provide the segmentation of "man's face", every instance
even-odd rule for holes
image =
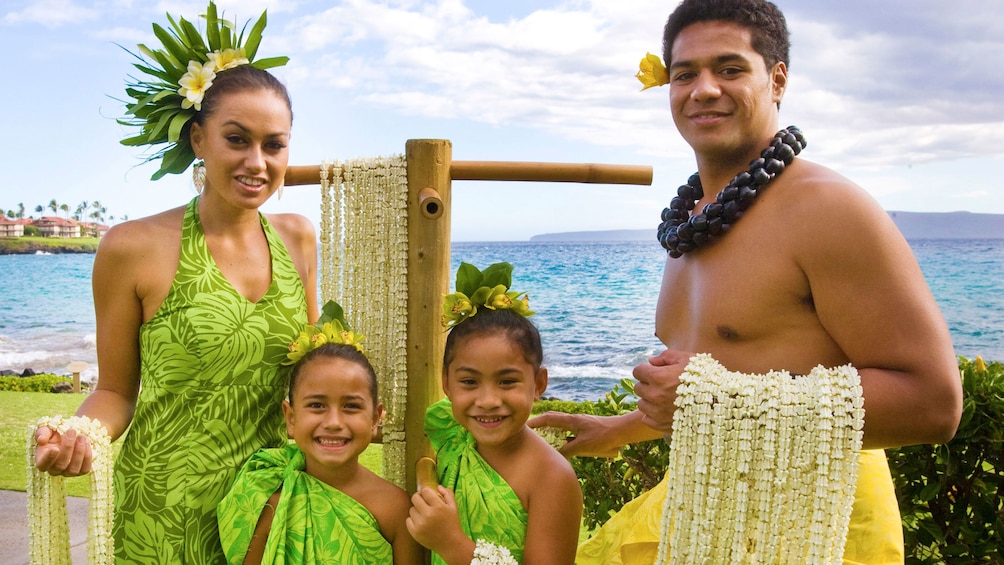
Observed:
[[[786,86],[786,66],[779,62],[770,70],[766,69],[763,57],[751,47],[751,30],[733,23],[721,21],[694,23],[679,32],[673,43],[669,68],[671,109],[677,129],[699,156],[746,160],[750,152],[758,152],[777,130],[777,107]]]

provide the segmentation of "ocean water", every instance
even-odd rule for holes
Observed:
[[[632,368],[662,348],[654,336],[654,313],[665,255],[656,242],[455,242],[452,247],[452,273],[462,260],[480,267],[502,260],[514,264],[514,289],[529,292],[536,325],[540,328],[550,377],[548,395],[569,400],[598,399],[621,378],[630,377]],[[81,376],[88,381],[97,374],[90,274],[94,257],[90,254],[59,255],[0,255],[0,369],[63,373],[70,361],[85,361],[91,365]],[[980,355],[989,360],[1004,360],[1004,240],[918,240],[909,242],[951,330],[956,353],[969,358]]]

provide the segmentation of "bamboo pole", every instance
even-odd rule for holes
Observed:
[[[408,261],[407,286],[408,290],[407,351],[408,390],[404,422],[405,432],[405,466],[407,490],[414,493],[416,486],[416,462],[431,451],[424,430],[424,415],[427,407],[442,397],[441,380],[442,358],[446,335],[440,324],[442,296],[449,291],[450,255],[451,180],[449,175],[452,152],[450,140],[407,140],[406,149],[408,184]],[[430,210],[430,202],[435,204],[435,210]]]
[[[446,165],[448,169],[448,178],[454,180],[483,180],[549,182],[563,182],[615,184],[651,185],[653,173],[651,166],[598,164],[488,161],[452,161]],[[319,166],[291,166],[286,169],[285,184],[289,186],[319,184],[320,180]]]

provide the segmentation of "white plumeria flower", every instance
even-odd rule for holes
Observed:
[[[180,86],[177,93],[185,98],[182,102],[182,107],[186,109],[194,107],[197,111],[201,111],[201,104],[207,89],[211,87],[216,75],[216,64],[213,60],[203,64],[197,61],[189,61],[188,70],[179,81]]]

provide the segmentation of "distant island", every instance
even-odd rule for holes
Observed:
[[[889,214],[899,229],[908,240],[925,239],[1004,239],[1004,214],[993,214],[975,213],[962,211],[958,212],[932,213],[891,211]],[[655,241],[656,227],[654,223],[652,229],[589,231],[536,234],[529,239],[533,242],[569,241]]]

